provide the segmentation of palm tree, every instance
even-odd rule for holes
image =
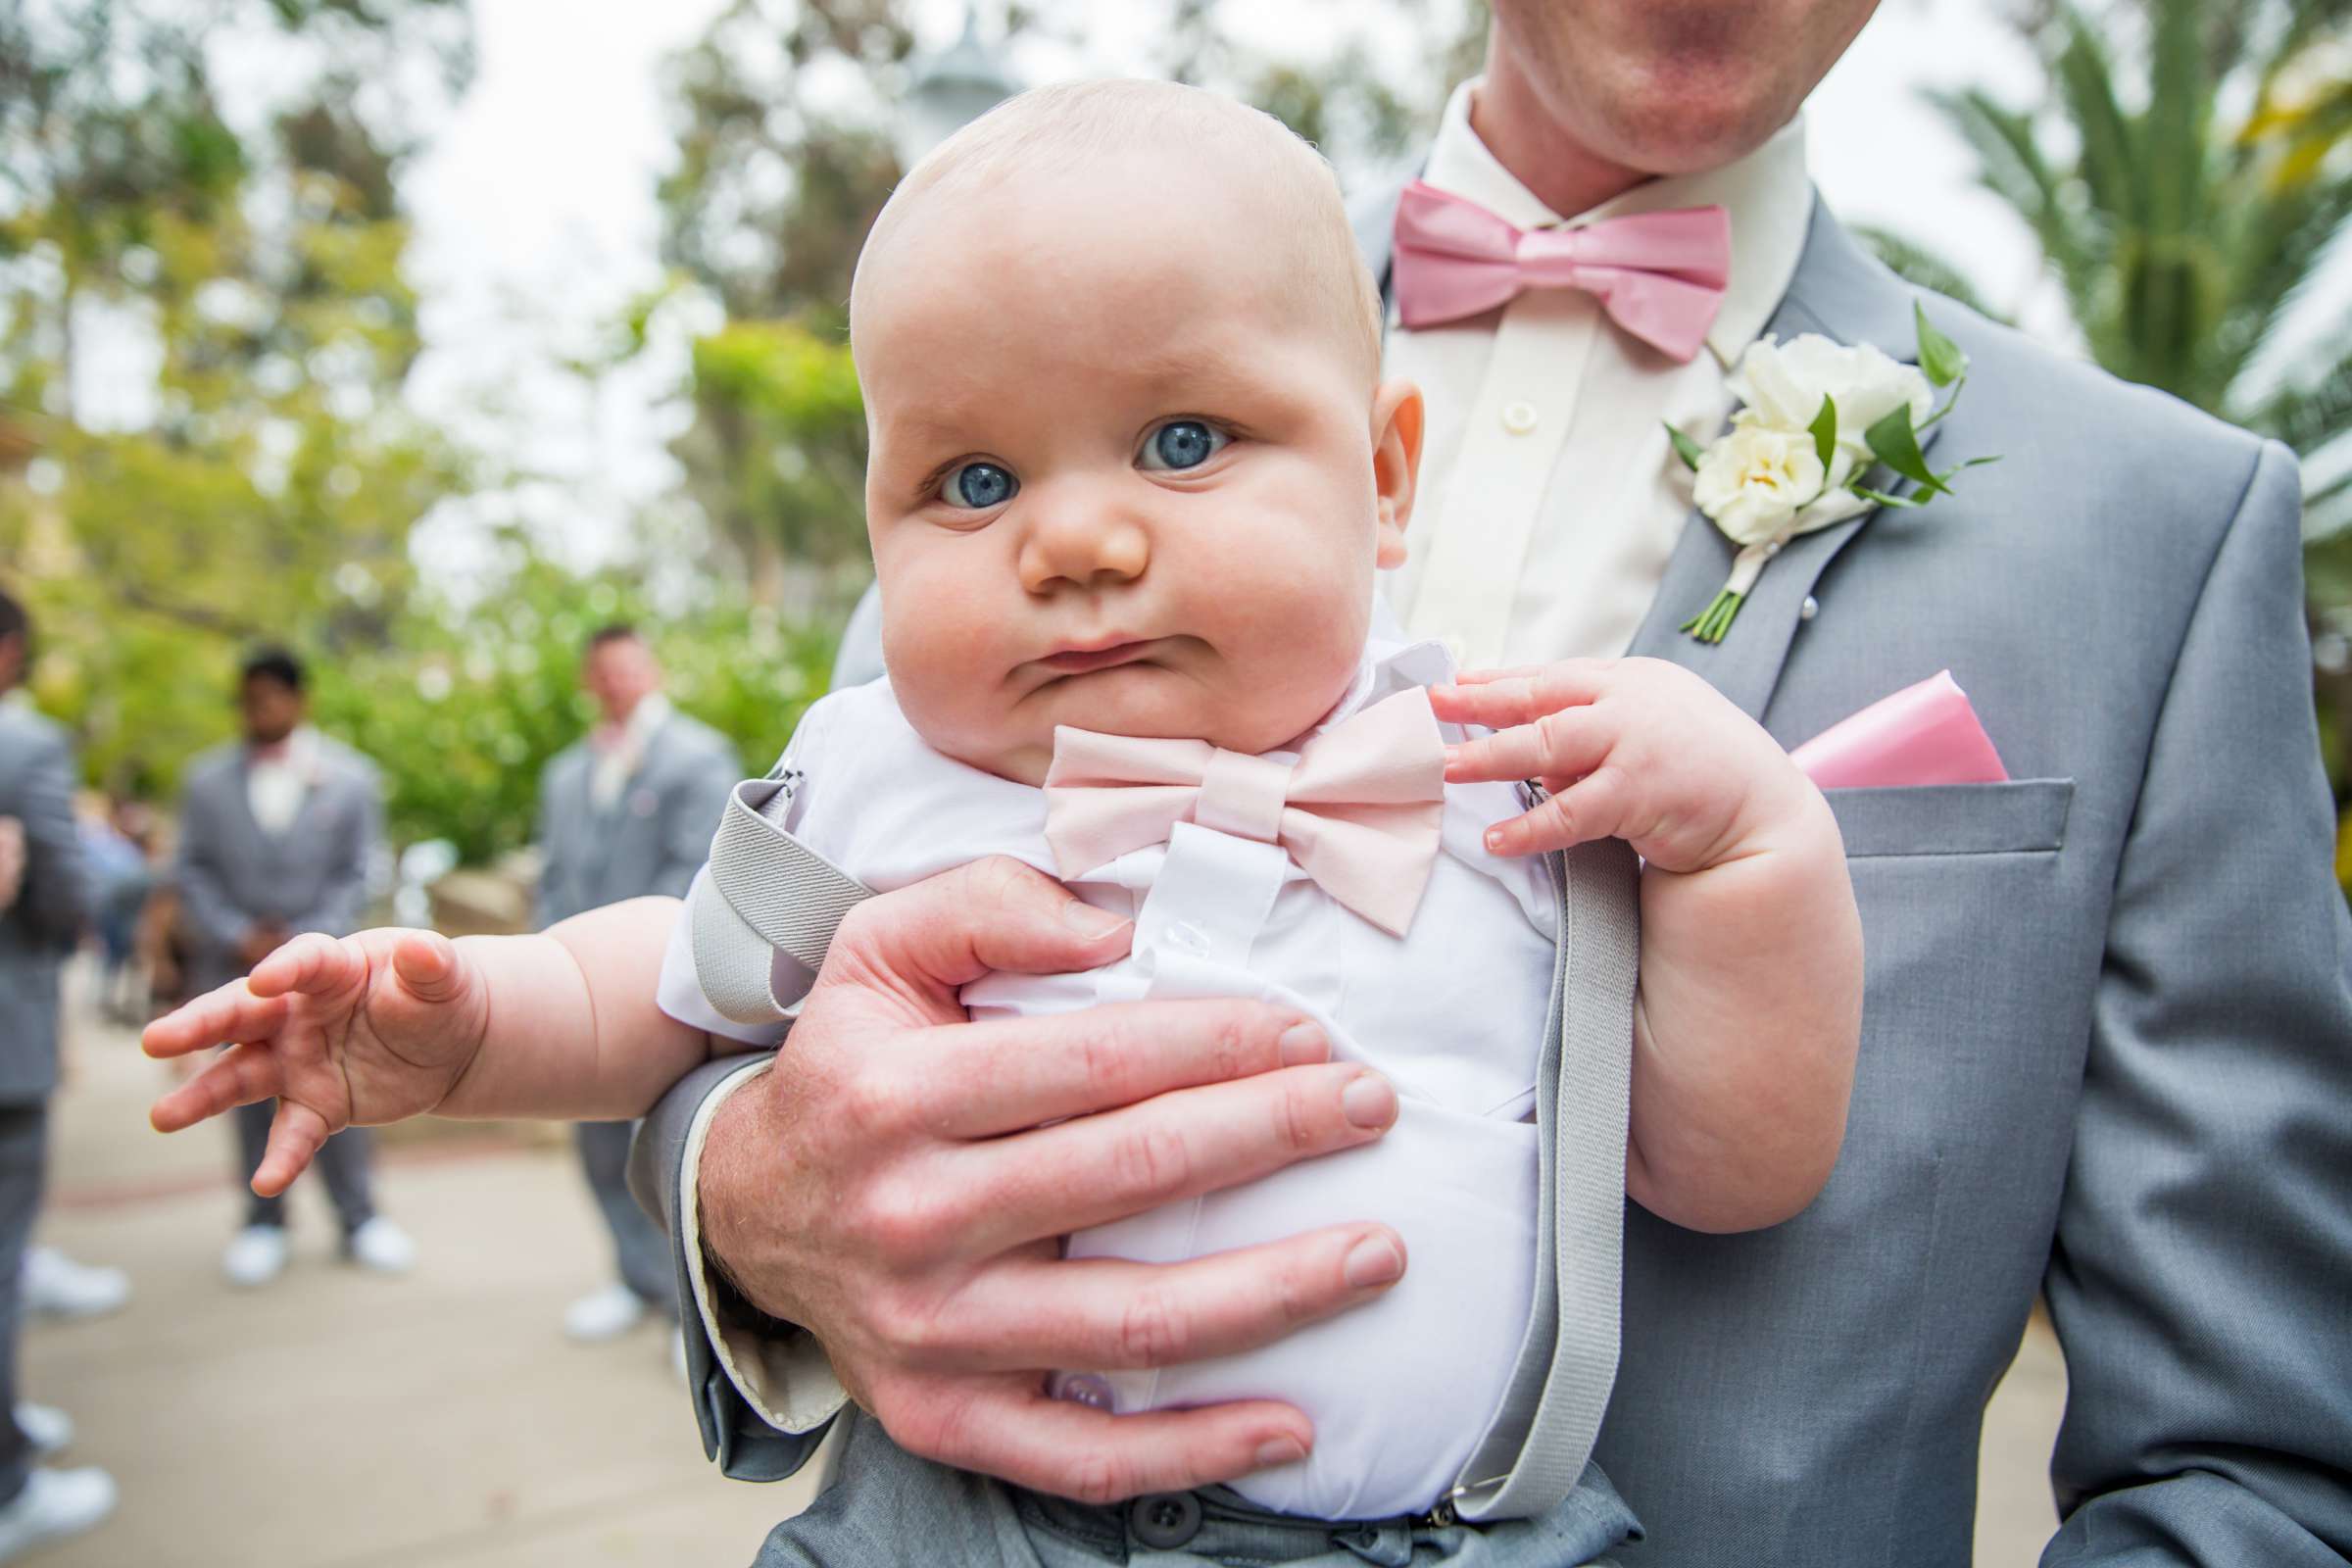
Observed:
[[[1931,95],[1977,155],[1980,180],[2017,211],[2035,234],[2092,358],[2119,375],[2153,386],[2290,446],[2307,461],[2305,526],[2323,723],[2340,805],[2352,780],[2352,319],[2295,320],[2292,344],[2281,333],[2352,213],[2352,0],[2054,0],[2020,23],[2042,60],[2050,90],[2032,108],[2012,108],[1978,89]],[[1935,258],[1895,254],[1889,261],[1929,282]]]

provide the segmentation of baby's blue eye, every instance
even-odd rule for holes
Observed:
[[[1160,426],[1148,437],[1140,464],[1146,469],[1183,469],[1195,467],[1209,460],[1231,440],[1228,435],[1200,420],[1181,419]]]
[[[1004,468],[991,463],[975,462],[962,465],[949,474],[943,488],[943,496],[953,505],[982,510],[1001,505],[1018,491],[1018,481]]]

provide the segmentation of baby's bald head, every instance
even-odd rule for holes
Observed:
[[[967,223],[1058,190],[1082,190],[1095,181],[1115,180],[1137,194],[1181,204],[1213,187],[1215,202],[1191,202],[1220,266],[1257,264],[1292,322],[1314,322],[1369,387],[1379,378],[1381,307],[1376,285],[1356,252],[1336,178],[1321,155],[1273,117],[1203,89],[1157,81],[1103,80],[1040,88],[1018,95],[966,126],[924,158],[899,186],[877,220],[860,255],[852,300],[853,341],[886,296],[910,241],[936,262],[935,235],[915,236],[945,208]]]

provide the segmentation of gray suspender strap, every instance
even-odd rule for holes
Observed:
[[[741,782],[730,795],[711,848],[708,870],[689,899],[687,911],[697,980],[718,1013],[740,1023],[766,1024],[789,1016],[790,1009],[773,996],[771,973],[775,950],[789,955],[813,974],[820,967],[834,931],[852,907],[870,894],[868,889],[803,845],[780,825],[798,778],[777,768],[765,778]]]
[[[1505,1397],[1450,1495],[1455,1513],[1472,1521],[1543,1516],[1570,1495],[1590,1459],[1617,1370],[1633,1018],[1639,948],[1638,859],[1626,844],[1613,840],[1585,844],[1551,859],[1561,902],[1550,1021],[1539,1066],[1536,1103],[1541,1156],[1539,1247],[1534,1308]]]
[[[1540,1062],[1536,1098],[1541,1168],[1535,1305],[1506,1395],[1448,1499],[1456,1514],[1473,1521],[1541,1516],[1569,1496],[1589,1460],[1614,1380],[1618,1356],[1626,1148],[1639,936],[1638,860],[1623,842],[1603,840],[1549,858],[1561,907],[1549,1021]],[[790,1014],[771,990],[772,951],[781,950],[814,972],[840,921],[869,891],[795,839],[780,825],[795,780],[777,773],[737,786],[713,844],[709,870],[688,902],[694,958],[701,986],[719,1013],[745,1023],[769,1023]]]

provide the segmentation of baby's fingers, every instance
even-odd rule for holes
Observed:
[[[1616,768],[1604,765],[1585,776],[1564,792],[1547,797],[1527,812],[1494,825],[1484,836],[1489,852],[1504,856],[1523,856],[1566,849],[1592,840],[1622,836],[1627,814],[1628,795],[1623,776]]]
[[[1589,709],[1572,709],[1544,714],[1530,723],[1518,724],[1448,748],[1446,777],[1449,783],[1532,779],[1569,781],[1592,770],[1606,760],[1614,736],[1614,725]]]
[[[318,1112],[295,1102],[280,1100],[270,1130],[264,1156],[251,1182],[253,1191],[262,1198],[273,1198],[283,1193],[308,1166],[332,1130]]]
[[[351,986],[366,974],[366,961],[356,946],[314,931],[300,935],[276,949],[252,969],[245,983],[256,997],[273,998],[296,994],[324,996]]]
[[[465,987],[457,949],[450,940],[432,931],[416,930],[403,933],[392,952],[393,968],[404,990],[422,1003],[442,1003],[452,1001]]]
[[[237,1044],[203,1069],[198,1075],[157,1100],[151,1109],[151,1124],[158,1132],[172,1133],[241,1105],[272,1098],[279,1092],[283,1075],[275,1055],[264,1047]]]
[[[282,997],[257,998],[243,981],[235,981],[213,990],[148,1025],[142,1033],[142,1048],[148,1055],[161,1059],[182,1055],[230,1041],[264,1038],[273,1035],[283,1022],[288,1005]]]

